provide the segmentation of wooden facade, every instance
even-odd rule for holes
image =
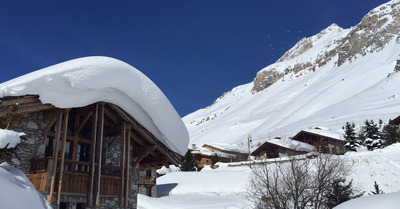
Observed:
[[[391,123],[396,125],[400,125],[400,116],[397,117],[392,120],[391,119]]]
[[[281,146],[267,141],[251,153],[252,156],[255,156],[256,160],[262,160],[272,158],[277,158],[281,157],[298,155],[308,153],[305,151],[300,151]]]
[[[229,158],[231,159],[231,162],[235,162],[246,161],[248,160],[249,153],[235,151],[227,150],[211,145],[207,144],[204,144],[202,147],[206,148],[212,152],[216,153],[217,152],[223,153],[228,155],[232,155],[233,157]]]
[[[344,154],[344,151],[345,152],[343,147],[345,143],[345,141],[343,140],[320,134],[316,133],[310,131],[302,130],[291,139],[295,140],[312,145],[317,148],[318,152],[324,153],[337,154]]]
[[[142,170],[158,168],[163,165],[167,166],[171,164],[178,165],[182,156],[170,150],[130,115],[113,103],[100,102],[83,107],[63,109],[49,104],[42,104],[37,95],[27,95],[20,97],[9,97],[0,99],[0,119],[4,119],[12,115],[16,116],[11,124],[7,124],[8,128],[12,129],[28,118],[29,114],[41,112],[44,116],[45,128],[38,130],[46,140],[46,146],[40,156],[30,159],[30,169],[26,172],[36,189],[46,195],[49,202],[54,206],[60,206],[60,196],[64,194],[80,194],[86,196],[86,206],[95,208],[99,207],[101,196],[111,196],[118,197],[118,208],[129,208],[128,202],[132,191],[133,172],[136,167]],[[118,145],[119,153],[109,153],[117,156],[118,162],[113,164],[107,161],[104,156]],[[155,180],[139,179],[139,183],[155,185]],[[15,111],[11,111],[12,107],[16,107]]]

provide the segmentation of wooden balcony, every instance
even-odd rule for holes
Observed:
[[[62,184],[61,191],[63,193],[68,193],[87,194],[88,192],[90,163],[77,161],[65,160],[64,164],[64,168]],[[52,156],[43,158],[31,160],[31,170],[29,175],[29,179],[38,191],[43,192],[48,192],[49,178],[51,170],[51,166],[54,159]],[[119,196],[121,189],[121,167],[116,167],[106,166],[102,165],[101,168],[100,195],[104,195]],[[60,159],[58,159],[58,165],[60,165]],[[58,182],[58,174],[55,181]],[[57,174],[59,171],[59,167],[57,167]],[[132,174],[132,169],[129,173]],[[94,166],[97,168],[97,165]]]

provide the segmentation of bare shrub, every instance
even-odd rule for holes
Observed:
[[[340,158],[336,156],[322,154],[313,159],[300,159],[295,157],[289,158],[289,160],[284,162],[264,163],[252,167],[252,174],[247,191],[247,197],[249,201],[253,203],[253,208],[298,209],[310,208],[321,209],[328,208],[327,203],[327,195],[335,180],[341,178],[346,175],[348,170]]]

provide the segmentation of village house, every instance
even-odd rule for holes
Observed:
[[[231,162],[236,156],[232,154],[228,154],[221,152],[213,152],[210,150],[206,148],[202,147],[196,147],[194,143],[190,149],[189,147],[189,149],[196,161],[199,169],[203,168],[206,165],[211,165],[213,158],[215,158],[215,156],[218,156],[218,162],[225,162],[223,163]]]
[[[397,117],[392,120],[391,119],[391,123],[396,125],[400,125],[400,116]]]
[[[204,144],[202,147],[207,149],[214,153],[220,153],[224,154],[231,159],[230,162],[237,162],[244,161],[248,160],[249,154],[247,151],[240,149],[238,145],[233,144],[215,143],[213,144]]]
[[[24,85],[32,85],[30,90],[34,93],[18,92],[20,84],[18,78],[15,82],[0,84],[0,119],[3,123],[0,128],[6,128],[25,133],[26,144],[18,154],[19,160],[17,167],[26,173],[33,185],[47,200],[53,207],[62,209],[101,208],[107,209],[116,208],[136,208],[138,192],[153,197],[156,193],[156,170],[162,166],[179,165],[183,149],[176,146],[187,147],[188,137],[186,129],[175,111],[170,115],[166,113],[164,118],[156,118],[149,113],[136,107],[150,99],[141,95],[135,99],[127,94],[121,94],[115,87],[112,92],[108,86],[98,85],[89,92],[84,92],[85,97],[79,95],[84,87],[78,85],[74,79],[82,79],[86,81],[80,85],[85,85],[92,79],[96,79],[105,85],[115,85],[106,82],[124,83],[124,79],[114,81],[96,77],[100,73],[108,72],[111,67],[113,73],[120,72],[122,77],[127,77],[134,83],[126,86],[135,90],[136,94],[150,94],[136,89],[135,77],[128,77],[118,70],[138,71],[132,67],[115,59],[100,57],[84,58],[50,67],[44,83],[40,76],[46,74],[42,72],[22,78]],[[173,126],[178,129],[175,133],[176,142],[163,138],[161,133],[166,129],[161,125],[169,117],[178,123]],[[165,112],[173,107],[159,102],[151,106],[157,115],[156,107]],[[94,77],[81,78],[86,72],[95,72]],[[49,98],[62,101],[67,107],[49,101]],[[157,122],[159,126],[153,126],[146,117],[150,117]],[[78,73],[69,80],[62,80],[74,73]],[[161,91],[152,90],[160,97]],[[19,95],[8,95],[8,91]],[[26,78],[34,77],[31,82]],[[133,104],[121,103],[122,100]],[[137,111],[132,111],[131,107],[135,107]],[[40,83],[37,87],[35,82]],[[42,101],[48,97],[46,102]],[[103,69],[102,64],[106,65]]]
[[[341,133],[331,131],[319,128],[314,128],[316,129],[311,129],[303,130],[298,133],[290,139],[294,140],[312,145],[316,148],[317,148],[318,152],[324,153],[337,154],[344,154],[345,151],[343,147],[345,143],[345,142]]]
[[[263,160],[271,158],[287,157],[290,156],[299,155],[317,151],[315,147],[311,145],[297,141],[293,140],[276,138],[272,139],[265,142],[250,154],[255,157],[256,160]]]

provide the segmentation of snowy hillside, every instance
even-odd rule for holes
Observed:
[[[251,172],[248,166],[229,167],[229,163],[218,163],[220,167],[217,169],[210,169],[207,167],[199,172],[175,172],[169,173],[157,179],[158,198],[151,198],[139,194],[138,209],[162,208],[187,209],[213,208],[217,209],[228,208],[234,209],[245,208],[249,208],[249,204],[246,199],[245,195],[246,189]],[[348,181],[353,180],[353,188],[357,193],[364,191],[364,197],[374,190],[374,180],[379,184],[379,188],[386,193],[391,193],[400,192],[400,142],[382,149],[371,151],[350,152],[338,157],[342,158],[345,164],[351,169],[350,174],[346,178]],[[359,208],[360,201],[349,204],[354,207],[340,207],[343,208]],[[392,205],[388,208],[397,208]],[[371,208],[382,208],[380,207],[368,207]],[[398,193],[393,196],[398,197]],[[238,163],[231,163],[237,165]]]
[[[303,129],[319,126],[327,127],[336,132],[348,121],[360,124],[366,119],[386,121],[400,115],[400,73],[395,67],[400,54],[400,1],[394,0],[375,9],[368,13],[358,25],[348,29],[343,29],[334,24],[316,35],[309,38],[304,38],[275,63],[261,70],[253,82],[236,87],[219,98],[210,106],[185,116],[183,120],[190,134],[190,144],[195,144],[199,147],[204,144],[223,143],[238,145],[247,148],[247,136],[251,133],[253,141],[253,151],[257,144],[278,136],[285,138],[292,136]]]

